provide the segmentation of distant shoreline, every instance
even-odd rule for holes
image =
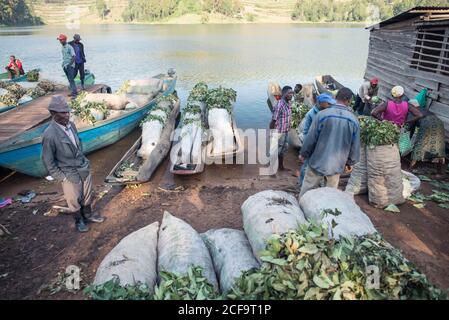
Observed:
[[[240,21],[211,21],[206,23],[194,22],[165,22],[161,21],[153,22],[128,22],[106,21],[102,22],[86,21],[81,21],[80,25],[86,25],[90,26],[97,25],[247,25],[268,24],[279,25],[283,24],[302,25],[300,24],[309,25],[339,25],[358,26],[365,27],[376,23],[378,22],[321,22],[299,21],[284,22],[278,21],[258,21],[254,22]],[[40,24],[38,25],[0,25],[0,28],[25,28],[29,27],[64,26],[64,24]]]

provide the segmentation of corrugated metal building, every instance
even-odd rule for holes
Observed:
[[[449,7],[416,7],[368,28],[370,32],[369,54],[365,76],[366,80],[377,76],[380,80],[380,94],[382,98],[390,97],[390,91],[393,86],[400,85],[404,87],[407,96],[411,98],[424,88],[430,89],[427,108],[440,117],[445,124],[447,142],[449,142]]]

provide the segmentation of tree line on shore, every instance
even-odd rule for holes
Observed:
[[[386,19],[410,8],[416,6],[447,6],[449,0],[327,0],[297,0],[291,12],[292,21],[317,22],[356,22],[377,21]],[[250,22],[255,21],[255,15],[251,13],[245,14],[244,6],[241,0],[129,0],[128,5],[122,13],[123,22],[151,22],[163,20],[172,17],[182,16],[186,14],[196,14],[201,15],[201,22],[208,23],[210,14],[220,14],[227,17],[245,19]],[[29,25],[42,24],[41,18],[34,16],[29,5],[32,0],[0,0],[0,25]],[[110,7],[114,2],[102,0],[93,0],[91,10],[95,11],[104,20],[110,11]],[[62,3],[62,0],[44,0],[47,4],[56,3]]]
[[[377,21],[384,20],[416,6],[448,6],[448,0],[349,0],[345,1],[325,0],[297,0],[291,16],[293,20],[312,22],[356,22]]]
[[[0,0],[0,25],[37,25],[42,24],[42,20],[38,17],[34,16],[25,0]]]

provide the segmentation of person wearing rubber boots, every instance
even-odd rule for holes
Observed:
[[[49,125],[43,134],[42,145],[42,160],[49,174],[57,181],[62,183],[62,187],[69,210],[73,215],[75,219],[75,225],[78,232],[86,232],[89,230],[87,223],[93,222],[100,223],[104,221],[104,218],[93,212],[91,205],[93,198],[92,183],[92,179],[89,160],[83,155],[82,147],[75,124],[69,120],[70,116],[70,110],[66,100],[62,95],[57,95],[52,97],[48,109],[51,114],[52,119]]]

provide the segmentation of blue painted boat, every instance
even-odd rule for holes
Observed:
[[[16,77],[12,79],[9,78],[9,73],[7,72],[0,74],[0,81],[11,82],[22,82],[27,81],[27,73],[26,73],[23,75]],[[33,71],[40,71],[40,69],[33,69],[35,70],[30,70]]]
[[[0,144],[0,166],[35,177],[43,177],[48,174],[41,159],[42,147],[42,134],[50,122],[48,122],[17,136],[5,141]],[[85,154],[86,154],[115,143],[124,137],[136,128],[147,113],[150,110],[156,105],[156,99],[153,99],[150,103],[146,105],[116,118],[108,119],[98,122],[93,125],[79,130],[79,135],[83,148]],[[176,77],[164,80],[168,87],[162,94],[166,96],[174,92],[176,84]],[[162,78],[166,75],[158,75],[157,78]]]

